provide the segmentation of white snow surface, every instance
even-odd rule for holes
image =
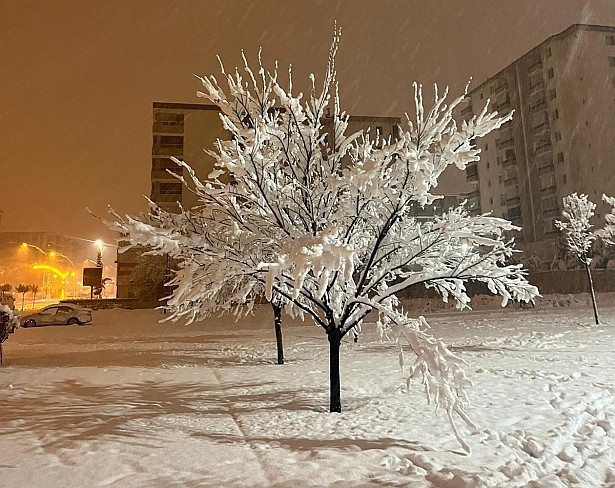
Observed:
[[[0,369],[0,479],[6,487],[300,487],[323,486],[352,487],[387,486],[454,488],[505,487],[555,488],[568,487],[615,487],[615,304],[605,295],[599,297],[604,324],[595,327],[588,306],[434,314],[428,317],[433,332],[469,363],[471,417],[479,427],[475,432],[459,426],[473,452],[465,456],[451,431],[443,411],[435,415],[419,383],[407,390],[399,369],[396,345],[380,341],[375,327],[365,324],[359,343],[343,343],[341,365],[343,414],[328,414],[328,343],[320,328],[284,317],[285,365],[274,364],[275,346],[271,308],[265,305],[237,324],[232,317],[215,318],[189,325],[157,322],[163,317],[157,310],[95,310],[92,324],[18,329],[5,344],[5,364]]]

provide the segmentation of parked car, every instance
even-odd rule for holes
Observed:
[[[73,325],[77,324],[82,325],[92,321],[91,309],[68,303],[49,305],[38,312],[22,315],[22,327],[34,327],[40,325],[57,325],[62,324]]]

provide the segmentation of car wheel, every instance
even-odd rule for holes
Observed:
[[[35,320],[31,319],[27,319],[23,324],[22,327],[26,328],[31,327],[35,327],[36,325],[36,324]]]
[[[77,318],[73,317],[72,317],[68,320],[67,324],[69,325],[73,325],[80,324],[80,322]]]

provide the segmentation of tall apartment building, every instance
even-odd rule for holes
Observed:
[[[214,168],[214,159],[204,151],[213,148],[217,139],[228,138],[228,134],[223,128],[219,117],[220,111],[216,105],[183,103],[153,102],[153,133],[151,179],[151,200],[164,209],[170,211],[178,210],[178,201],[185,208],[192,208],[198,203],[194,194],[187,190],[179,180],[169,173],[181,174],[183,170],[169,158],[173,156],[185,161],[193,168],[199,178],[205,179]],[[118,298],[137,297],[137,288],[130,280],[130,276],[137,265],[142,250],[131,249],[124,252],[118,252],[117,262],[118,266],[117,274]],[[350,116],[348,129],[348,133],[369,129],[373,132],[377,131],[385,137],[397,134],[400,118],[386,117]],[[323,122],[326,128],[332,119],[326,117]],[[128,243],[120,241],[118,251]]]
[[[470,203],[474,203],[476,209],[507,218],[523,228],[522,235],[517,237],[522,247],[550,260],[554,241],[559,234],[553,222],[560,217],[563,198],[572,192],[585,193],[597,204],[596,222],[600,223],[608,208],[600,202],[602,193],[615,194],[615,27],[575,24],[546,40],[470,92],[467,106],[462,109],[461,117],[466,120],[482,110],[487,99],[491,100],[491,108],[502,114],[515,110],[513,120],[479,141],[481,161],[466,167],[466,179],[475,186],[467,195]]]

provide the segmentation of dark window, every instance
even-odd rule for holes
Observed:
[[[564,154],[561,152],[557,154],[557,162],[559,163],[564,162]]]
[[[490,197],[490,204],[493,205],[494,201],[492,197]]]
[[[184,126],[184,113],[168,113],[156,112],[154,116],[155,123],[164,126]]]
[[[609,66],[611,67],[615,67],[615,56],[609,56]]]
[[[381,126],[376,126],[376,130],[377,134],[379,134],[382,138],[383,134],[383,127]]]
[[[170,136],[163,135],[165,136],[157,136],[158,138],[159,146],[163,148],[183,148],[183,143],[184,139],[183,136]]]
[[[554,70],[553,68],[549,68],[547,74],[549,79],[550,79],[554,77]]]
[[[546,58],[550,58],[552,54],[551,47],[550,47],[546,49],[545,56]]]
[[[567,179],[566,174],[563,174],[562,177],[562,181],[565,185],[567,181]]]
[[[182,195],[182,183],[160,183],[159,187],[159,191],[160,195]]]
[[[152,163],[152,168],[155,170],[165,170],[169,169],[175,172],[180,173],[182,172],[180,167],[173,161],[169,158],[153,158]]]
[[[605,43],[608,45],[615,45],[615,35],[606,35],[605,38]]]
[[[552,89],[551,89],[549,93],[550,93],[550,99],[552,100],[556,98],[556,89],[554,88]]]
[[[487,169],[491,168],[490,167],[490,163],[488,160],[486,164]]]
[[[558,109],[555,109],[553,112],[553,119],[555,120],[559,119],[559,114]]]

